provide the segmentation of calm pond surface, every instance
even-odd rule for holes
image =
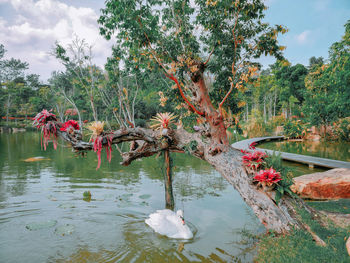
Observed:
[[[286,152],[299,154],[312,156],[337,160],[350,162],[350,142],[334,142],[312,141],[273,141],[260,144],[259,147],[262,148],[281,151]]]
[[[135,162],[128,167],[119,166],[120,158],[115,150],[111,164],[106,161],[104,151],[101,168],[96,172],[97,159],[95,153],[89,153],[85,158],[77,157],[61,142],[56,152],[50,144],[46,152],[41,150],[39,133],[27,133],[23,134],[0,134],[0,262],[173,262],[252,262],[255,252],[247,238],[241,231],[248,230],[256,234],[265,230],[238,194],[211,166],[202,161],[183,154],[174,155],[174,190],[177,209],[184,209],[185,219],[196,232],[193,240],[185,241],[166,238],[155,233],[144,222],[150,213],[165,207],[164,192],[160,162],[154,157]],[[26,158],[41,156],[51,159],[38,162],[23,162]],[[91,191],[92,197],[90,202],[82,200],[84,191]]]

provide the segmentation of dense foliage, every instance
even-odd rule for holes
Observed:
[[[284,126],[285,134],[290,137],[302,137],[305,130],[313,125],[320,127],[331,125],[334,136],[340,139],[349,140],[350,128],[348,118],[350,114],[350,20],[346,23],[344,37],[330,47],[329,59],[311,57],[308,65],[292,65],[282,57],[283,47],[277,45],[276,39],[277,33],[285,33],[286,29],[281,26],[272,27],[263,22],[265,6],[259,1],[242,1],[238,2],[224,1],[196,1],[194,6],[187,1],[135,1],[107,1],[99,21],[101,25],[101,33],[107,38],[113,37],[115,41],[111,57],[108,58],[104,69],[98,67],[92,62],[93,50],[84,40],[73,39],[71,44],[65,47],[57,43],[53,53],[65,67],[65,71],[53,73],[47,84],[40,83],[38,75],[27,74],[28,63],[13,58],[5,59],[6,51],[4,46],[0,44],[0,101],[3,106],[0,110],[0,117],[10,125],[17,119],[26,119],[33,116],[44,108],[51,108],[62,122],[75,118],[81,127],[84,120],[89,121],[100,119],[106,121],[107,127],[145,126],[149,124],[150,118],[158,112],[176,112],[184,124],[196,125],[199,120],[180,98],[179,90],[174,87],[174,83],[165,76],[163,66],[171,73],[176,75],[183,86],[185,95],[191,98],[191,90],[187,88],[189,81],[187,73],[193,70],[194,61],[208,59],[206,78],[212,101],[216,106],[234,84],[233,92],[227,99],[223,113],[229,119],[235,123],[241,122],[250,136],[259,136],[271,133],[279,126]],[[253,60],[263,54],[273,54],[279,59],[267,70],[259,70],[259,65]]]

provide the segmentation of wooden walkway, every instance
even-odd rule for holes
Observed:
[[[294,162],[302,163],[308,165],[312,167],[316,166],[330,168],[346,168],[350,169],[350,162],[341,161],[323,158],[309,156],[290,153],[276,151],[258,148],[255,149],[263,151],[270,155],[274,152],[279,154],[280,153],[283,160],[286,160]],[[284,136],[273,136],[271,137],[259,137],[245,140],[234,143],[232,145],[233,148],[239,150],[249,150],[249,145],[254,142],[259,143],[274,140],[280,140],[284,139]]]

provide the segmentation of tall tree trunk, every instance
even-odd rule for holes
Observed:
[[[93,115],[94,121],[98,121],[97,112],[94,105],[94,100],[93,95],[90,95],[90,102],[91,108],[93,112]]]
[[[277,96],[277,92],[275,88],[274,97],[274,105],[273,116],[276,116],[276,108]]]
[[[269,101],[268,114],[268,118],[269,120],[272,119],[272,94],[269,94]]]
[[[267,122],[266,117],[266,95],[264,95],[263,104],[263,113],[264,123],[266,123]]]
[[[248,123],[249,119],[249,108],[248,103],[247,101],[246,108],[246,120]]]
[[[8,126],[9,118],[9,111],[11,104],[11,96],[9,93],[8,96],[6,106],[6,120]]]

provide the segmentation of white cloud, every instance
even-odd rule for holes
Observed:
[[[298,43],[302,45],[303,44],[304,44],[308,43],[310,36],[311,31],[307,30],[305,31],[304,31],[300,34],[296,36],[296,39]]]
[[[317,11],[327,11],[329,8],[330,0],[317,0],[316,2],[315,0],[314,7]]]
[[[104,38],[100,36],[97,21],[99,16],[93,8],[79,7],[75,7],[56,0],[0,0],[0,3],[6,3],[11,4],[16,13],[16,18],[10,20],[0,17],[0,42],[5,45],[6,50],[8,50],[7,57],[14,57],[28,62],[33,73],[40,74],[44,80],[50,76],[51,71],[61,69],[56,59],[48,55],[56,40],[65,45],[71,43],[74,35],[86,40],[89,44],[93,45],[93,51],[96,65],[102,66],[105,62],[106,58],[111,52],[111,42],[107,42]],[[15,21],[11,23],[7,21]]]

